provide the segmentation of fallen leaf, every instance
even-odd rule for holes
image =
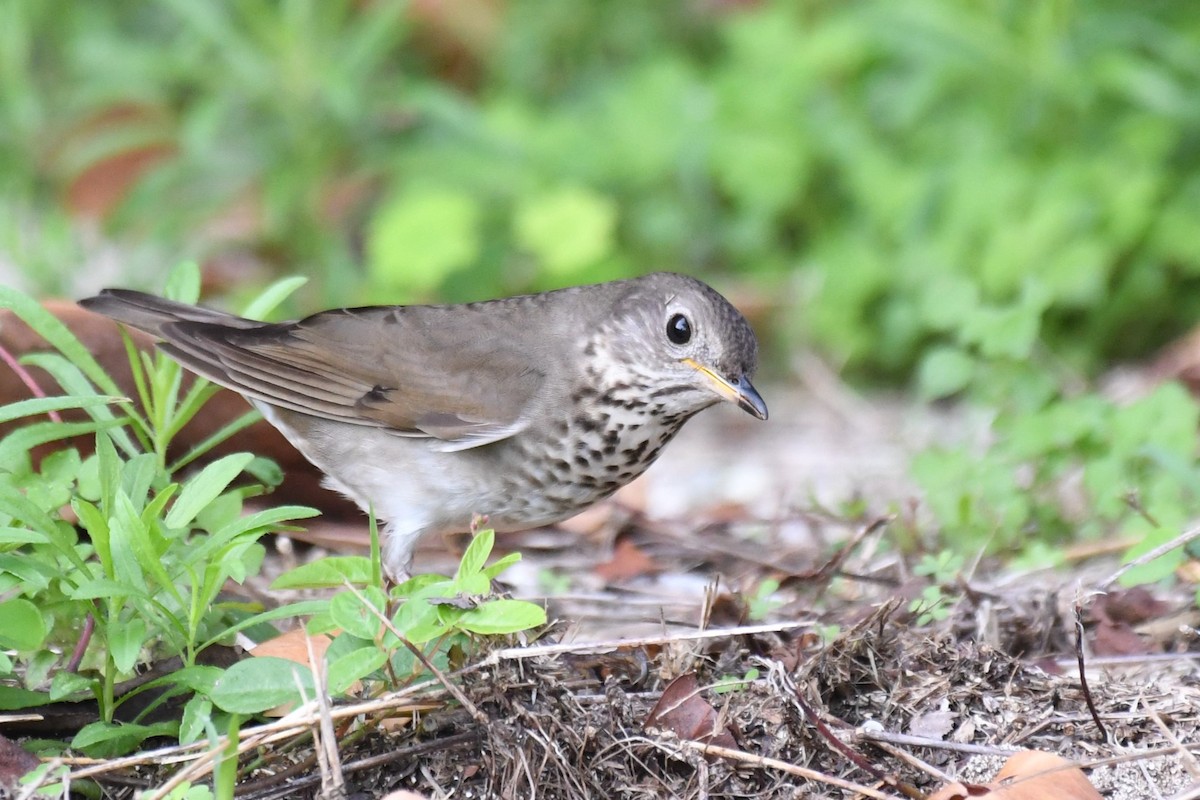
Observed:
[[[620,537],[615,544],[612,558],[607,562],[597,564],[592,570],[609,584],[660,571],[661,567],[628,537]]]
[[[0,734],[0,796],[18,796],[19,783],[22,777],[40,765],[40,759],[24,749],[14,741]]]
[[[929,796],[926,800],[964,800],[968,798],[984,798],[991,800],[1101,800],[1101,796],[1075,764],[1054,754],[1029,750],[1012,755],[992,781],[985,785],[956,782],[944,786]]]
[[[966,784],[959,782],[953,782],[942,787],[926,797],[926,800],[966,800],[966,798],[983,797],[994,797],[989,787],[972,784]]]
[[[715,708],[701,696],[698,681],[694,673],[686,673],[673,680],[666,688],[644,723],[645,728],[671,731],[681,738],[729,748],[737,748],[736,740],[729,727],[719,727],[719,716]]]
[[[1101,796],[1079,767],[1058,755],[1034,750],[1013,754],[997,774],[994,783],[1000,787],[993,796],[994,800],[1043,800],[1048,797],[1057,800],[1101,800]]]
[[[313,655],[322,662],[324,655],[332,640],[328,635],[320,634],[311,637],[302,626],[256,645],[249,653],[254,657],[264,657],[268,656],[286,659],[302,665],[308,670],[312,670],[306,639],[311,638]],[[282,717],[294,709],[294,703],[288,702],[265,711],[264,715],[270,717]],[[357,690],[357,685],[352,689]]]
[[[311,638],[313,654],[321,660],[333,639],[325,634],[309,635],[302,626],[272,638],[260,643],[250,652],[253,657],[269,656],[287,659],[311,668],[311,664],[306,639]]]
[[[1134,655],[1143,655],[1148,654],[1156,650],[1138,634],[1132,630],[1128,624],[1122,622],[1118,623],[1105,621],[1095,626],[1091,639],[1094,652],[1099,656]]]
[[[1137,586],[1126,590],[1113,590],[1096,598],[1089,609],[1097,618],[1134,625],[1164,614],[1168,608],[1167,604],[1157,599],[1144,587]]]

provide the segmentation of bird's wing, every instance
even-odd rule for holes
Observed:
[[[546,380],[535,353],[525,352],[520,343],[529,337],[500,335],[489,324],[491,316],[483,309],[431,307],[380,308],[328,311],[295,323],[265,325],[248,330],[203,322],[183,321],[162,325],[163,349],[189,368],[218,383],[269,404],[346,423],[377,427],[399,435],[440,439],[445,450],[468,449],[510,437],[528,426],[530,407]]]

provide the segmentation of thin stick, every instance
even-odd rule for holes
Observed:
[[[1182,547],[1192,540],[1200,537],[1200,525],[1188,530],[1171,540],[1139,556],[1120,568],[1105,580],[1098,584],[1097,590],[1101,592],[1107,591],[1110,586],[1118,581],[1126,572],[1135,567],[1143,565],[1171,551]]]
[[[812,623],[805,621],[788,622],[696,631],[673,635],[658,635],[629,639],[615,639],[590,642],[544,645],[534,645],[494,650],[485,658],[468,669],[478,669],[500,665],[501,661],[520,660],[565,654],[605,653],[620,648],[636,648],[680,642],[785,631],[811,627]]]
[[[1084,626],[1082,614],[1082,604],[1077,600],[1074,607],[1075,623],[1075,643],[1079,678],[1085,701],[1100,734],[1102,741],[1108,741],[1108,732],[1102,721],[1087,682],[1084,649]]]
[[[716,756],[767,769],[775,770],[808,780],[833,786],[879,800],[893,800],[894,795],[889,795],[867,786],[855,783],[783,761],[751,753],[741,750],[684,739],[671,739],[664,734],[661,743],[696,751],[702,754]]]

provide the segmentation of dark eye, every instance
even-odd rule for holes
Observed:
[[[687,317],[682,314],[675,314],[668,319],[667,328],[667,336],[670,341],[677,345],[681,345],[685,344],[690,340],[692,333],[691,324]]]

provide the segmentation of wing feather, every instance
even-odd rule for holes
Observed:
[[[223,385],[267,403],[303,413],[347,423],[382,428],[397,435],[435,438],[444,442],[440,449],[452,451],[478,447],[507,438],[527,427],[529,406],[545,382],[543,372],[529,367],[516,348],[507,348],[486,336],[473,336],[457,342],[447,341],[447,333],[423,320],[407,320],[405,312],[442,312],[441,306],[326,312],[299,322],[248,329],[195,321],[169,323],[160,327],[165,350],[191,369]]]

